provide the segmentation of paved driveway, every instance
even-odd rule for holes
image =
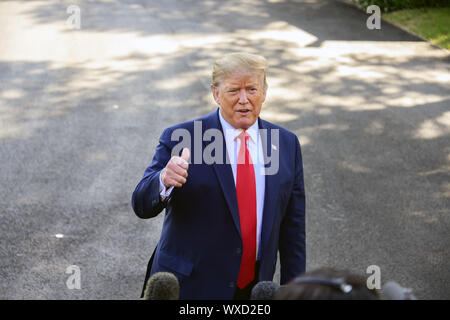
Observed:
[[[69,1],[1,1],[0,11],[0,299],[136,299],[139,295],[148,259],[159,237],[163,216],[149,220],[138,220],[130,206],[131,193],[151,160],[159,136],[165,127],[208,113],[216,107],[209,91],[211,65],[215,58],[232,51],[249,51],[262,54],[270,61],[268,97],[261,117],[286,127],[298,135],[303,148],[305,180],[307,193],[307,266],[309,270],[322,266],[335,266],[364,274],[369,265],[380,266],[382,283],[395,280],[414,289],[419,298],[449,298],[450,268],[449,206],[450,194],[450,102],[448,52],[436,48],[384,22],[379,30],[367,30],[366,25],[367,14],[344,2],[319,0],[297,1],[232,1],[78,1],[81,12],[81,29],[69,29],[67,22]],[[81,272],[81,289],[68,289],[66,268],[77,265]]]

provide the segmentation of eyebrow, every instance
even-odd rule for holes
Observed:
[[[247,89],[257,88],[257,84],[249,84],[251,85],[247,85],[246,88]],[[229,87],[225,89],[229,91],[235,90],[239,90],[241,88],[239,87]]]

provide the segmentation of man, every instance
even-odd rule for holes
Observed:
[[[259,118],[262,105],[265,100],[267,89],[266,75],[267,65],[266,59],[260,56],[246,53],[232,53],[215,62],[212,77],[212,94],[220,107],[209,115],[165,129],[160,138],[153,160],[133,193],[132,206],[138,216],[145,219],[157,216],[165,207],[166,211],[161,237],[149,263],[145,281],[154,273],[164,271],[176,274],[180,284],[180,299],[248,299],[254,285],[259,281],[272,281],[279,251],[281,267],[281,285],[305,272],[305,197],[301,151],[299,142],[295,134]]]

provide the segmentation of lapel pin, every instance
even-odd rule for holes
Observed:
[[[277,150],[277,147],[276,146],[272,144],[272,148],[273,150]]]

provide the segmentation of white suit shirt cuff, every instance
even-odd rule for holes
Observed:
[[[171,186],[168,190],[162,182],[161,177],[161,172],[159,176],[160,190],[160,194],[161,198],[163,201],[168,197],[169,197],[174,187],[175,186]]]

